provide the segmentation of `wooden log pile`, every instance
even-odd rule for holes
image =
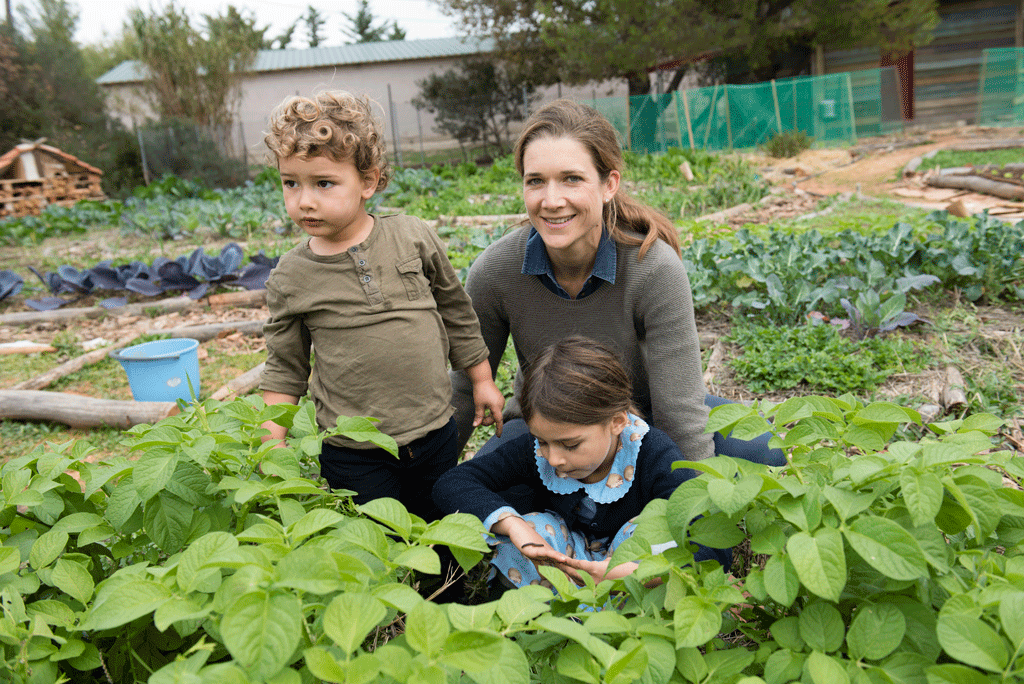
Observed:
[[[0,217],[12,216],[17,217],[40,214],[47,205],[52,204],[68,206],[82,199],[106,200],[101,185],[101,176],[90,173],[77,173],[45,177],[33,180],[13,179],[0,179]]]

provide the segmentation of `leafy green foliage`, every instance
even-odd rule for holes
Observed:
[[[353,508],[343,492],[330,493],[305,476],[319,447],[312,406],[265,406],[258,398],[197,404],[157,425],[132,428],[127,443],[139,458],[91,462],[85,443],[44,446],[3,466],[0,506],[0,653],[6,662],[0,680],[9,682],[104,681],[391,682],[460,680],[522,684],[535,681],[727,683],[809,681],[1017,681],[1024,673],[1024,635],[1018,623],[1024,600],[1022,555],[1024,496],[1003,481],[1024,479],[1023,459],[990,448],[1000,421],[986,414],[932,425],[921,441],[902,441],[900,425],[921,423],[916,412],[883,402],[865,405],[847,397],[806,397],[750,408],[732,403],[712,411],[709,427],[744,438],[776,428],[789,465],[782,470],[722,457],[687,464],[703,473],[645,509],[635,535],[619,547],[611,563],[639,562],[626,579],[574,586],[553,567],[540,569],[559,593],[536,585],[513,590],[483,605],[433,604],[411,587],[418,573],[437,573],[441,563],[431,545],[447,545],[464,568],[479,562],[487,550],[478,519],[458,513],[428,525],[388,498]],[[694,563],[694,543],[725,547],[744,540],[767,561],[741,577],[727,576],[714,562]],[[263,420],[287,424],[293,439],[282,448],[260,442]],[[335,431],[386,442],[365,419],[342,419]],[[366,637],[391,624],[402,624],[402,635],[377,645]],[[655,556],[650,547],[667,542],[677,546]]]
[[[776,158],[790,158],[811,147],[814,139],[801,129],[790,129],[773,134],[761,147],[769,155]]]
[[[757,315],[781,324],[793,325],[823,303],[832,307],[822,313],[841,316],[840,300],[846,294],[873,291],[879,295],[878,312],[884,293],[906,293],[924,283],[920,276],[934,276],[945,289],[960,289],[969,300],[1024,299],[1024,264],[1018,256],[1024,252],[1024,221],[1011,227],[987,216],[978,217],[972,224],[955,219],[945,212],[932,212],[933,229],[926,237],[917,237],[909,224],[897,223],[885,233],[866,235],[848,229],[827,237],[815,230],[797,234],[774,231],[763,237],[741,228],[731,239],[697,239],[682,248],[697,307],[724,301],[737,308],[758,311]],[[864,309],[871,309],[866,299]]]
[[[924,160],[922,169],[959,167],[964,166],[980,166],[993,164],[997,166],[1001,166],[1010,163],[1019,163],[1021,156],[1019,149],[1004,149],[1002,150],[939,150],[934,157]]]
[[[909,341],[894,338],[853,340],[842,334],[835,326],[816,324],[797,327],[761,326],[747,324],[734,326],[730,334],[731,342],[741,349],[742,353],[728,361],[738,377],[753,392],[758,393],[799,387],[806,390],[841,393],[871,391],[893,373],[920,370],[925,360]]]

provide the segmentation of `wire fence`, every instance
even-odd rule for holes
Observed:
[[[594,106],[617,128],[623,147],[637,151],[656,152],[677,147],[716,151],[756,147],[785,131],[802,131],[820,145],[850,144],[860,138],[902,131],[899,75],[894,67],[811,77],[798,77],[744,85],[723,84],[636,97],[603,97],[597,87],[550,88],[535,96],[523,91],[523,109],[528,112],[562,95]],[[194,128],[180,122],[154,124],[137,129],[147,179],[155,179],[167,173],[209,181],[244,175],[248,166],[262,163],[266,155],[258,125],[243,121],[230,128]],[[496,136],[492,131],[488,141],[462,141],[434,130],[432,115],[412,105],[415,95],[393,97],[389,86],[386,101],[381,102],[391,163],[401,166],[420,166],[449,161],[478,161],[508,152],[523,123],[514,120]],[[1003,78],[1003,61],[992,61],[990,85]],[[1018,91],[1022,82],[1016,67]]]
[[[993,126],[1011,126],[1024,124],[1024,48],[984,49],[979,76],[978,113],[977,119],[980,125]]]

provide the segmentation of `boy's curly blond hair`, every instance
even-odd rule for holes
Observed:
[[[386,155],[386,147],[381,124],[374,116],[368,98],[360,98],[342,90],[319,93],[312,98],[297,96],[289,97],[274,109],[269,120],[269,131],[263,140],[277,159],[295,156],[304,159],[320,156],[327,156],[337,161],[352,161],[360,174],[365,174],[375,168],[381,171],[376,191],[386,189],[391,174]]]

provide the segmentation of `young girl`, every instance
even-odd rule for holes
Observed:
[[[614,354],[605,346],[583,337],[568,337],[547,348],[529,368],[517,398],[531,434],[520,436],[445,473],[433,489],[435,503],[445,513],[460,511],[476,515],[499,540],[492,563],[513,586],[545,583],[536,567],[537,563],[558,566],[579,584],[579,572],[587,572],[598,582],[631,574],[636,564],[622,564],[608,571],[609,559],[616,546],[632,534],[636,526],[631,522],[653,498],[668,498],[681,483],[695,475],[691,469],[672,469],[672,463],[684,459],[674,440],[636,415],[631,404],[632,392],[628,375]],[[532,502],[514,501],[509,490],[520,491],[523,484],[532,492]],[[697,557],[727,562],[728,554],[704,549]]]

